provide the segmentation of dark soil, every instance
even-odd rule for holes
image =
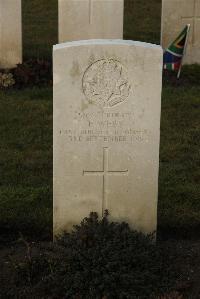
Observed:
[[[169,254],[173,265],[174,271],[178,274],[178,278],[175,284],[175,289],[178,293],[182,294],[184,299],[200,299],[200,240],[180,240],[170,239],[161,243],[164,251],[169,249]]]
[[[161,296],[160,298],[167,299],[200,299],[200,240],[180,240],[171,239],[163,241],[159,241],[158,244],[163,251],[164,256],[168,253],[172,267],[169,271],[174,271],[175,275],[177,278],[174,282],[174,290],[165,296]],[[0,249],[0,283],[1,287],[0,294],[0,298],[13,298],[5,295],[9,289],[14,292],[17,287],[14,274],[17,266],[21,263],[23,263],[28,254],[27,249],[27,244],[20,242],[14,242],[8,247],[3,245]],[[31,250],[31,255],[36,256],[41,255],[41,251],[48,250],[52,246],[52,242],[33,242],[29,244]],[[27,286],[24,290],[24,297],[19,298],[51,298],[49,297],[39,297],[33,293],[30,295],[31,286],[28,290],[29,296],[27,293]],[[166,272],[166,276],[171,274]]]

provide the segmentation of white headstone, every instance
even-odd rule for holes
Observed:
[[[123,38],[123,16],[124,0],[59,0],[59,42],[62,42],[78,40],[92,39],[96,38],[100,39],[119,39]]]
[[[11,68],[22,62],[22,21],[21,4],[21,0],[0,0],[0,68]]]
[[[54,168],[54,233],[57,234],[63,230],[70,230],[73,224],[77,224],[92,211],[102,215],[105,209],[108,209],[113,220],[126,221],[135,229],[145,232],[151,232],[156,229],[157,215],[157,199],[159,156],[160,114],[161,104],[162,50],[160,46],[138,42],[118,40],[89,40],[87,41],[71,42],[54,46]]]
[[[200,63],[200,0],[162,0],[162,32],[161,41],[163,48],[167,48],[172,41],[177,37],[183,29],[186,24],[191,24],[191,26],[186,55],[184,59],[184,64]]]

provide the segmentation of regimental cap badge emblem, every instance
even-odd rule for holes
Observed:
[[[113,107],[124,102],[128,98],[130,90],[130,84],[129,84],[127,71],[123,65],[119,61],[112,59],[103,59],[95,62],[88,67],[85,72],[83,76],[82,83],[83,92],[88,102],[93,103],[100,106],[104,108],[108,108]]]

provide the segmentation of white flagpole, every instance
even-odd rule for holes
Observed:
[[[184,47],[183,54],[181,61],[181,62],[177,76],[177,80],[178,79],[180,78],[181,68],[182,70],[183,60],[185,55],[188,42],[188,40],[190,28],[191,25],[189,24],[187,24],[187,28],[188,26],[187,31],[186,39]]]

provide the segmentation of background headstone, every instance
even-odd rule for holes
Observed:
[[[59,0],[59,42],[62,42],[78,40],[82,40],[98,38],[99,39],[119,39],[123,38],[123,22],[124,4],[124,0]]]
[[[156,229],[157,215],[157,196],[158,182],[160,121],[162,62],[162,50],[160,46],[137,42],[117,40],[89,40],[87,41],[71,42],[60,45],[54,46],[54,202],[54,233],[56,234],[65,229],[71,229],[72,225],[78,223],[92,211],[96,211],[100,216],[106,208],[110,211],[112,220],[126,221],[137,230],[150,233]]]
[[[11,68],[22,62],[22,19],[21,4],[21,0],[0,0],[0,68]]]
[[[186,55],[184,59],[184,64],[200,63],[200,0],[162,0],[162,26],[161,41],[163,48],[167,48],[172,41],[178,36],[183,29],[186,24],[191,24],[190,34],[189,37]]]

